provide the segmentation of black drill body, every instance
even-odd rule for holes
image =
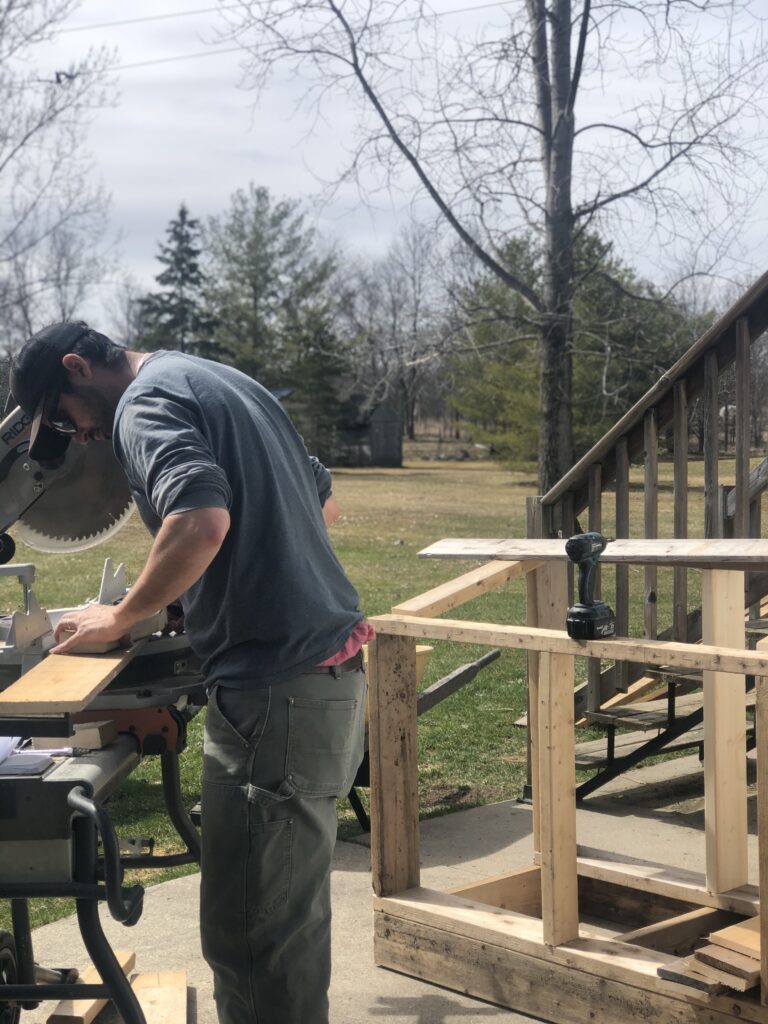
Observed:
[[[600,555],[607,545],[607,540],[599,533],[593,531],[571,537],[566,543],[566,554],[579,568],[578,590],[579,594],[579,603],[567,609],[566,628],[570,638],[580,640],[592,640],[613,636],[615,632],[615,616],[610,607],[604,602],[594,600],[594,589],[597,565]]]

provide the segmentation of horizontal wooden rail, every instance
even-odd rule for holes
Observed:
[[[768,539],[697,539],[618,539],[610,541],[600,557],[600,563],[618,564],[657,565],[707,569],[721,569],[745,571],[768,571]],[[549,561],[566,559],[565,541],[561,539],[521,539],[447,538],[433,544],[419,552],[420,557],[489,560],[495,559]]]
[[[392,608],[393,614],[435,616],[457,607],[510,581],[536,569],[542,563],[529,561],[508,561],[494,560],[402,603]]]
[[[390,615],[373,616],[369,621],[379,633],[418,639],[429,638],[571,655],[614,659],[618,661],[636,661],[654,665],[697,669],[744,675],[768,675],[768,657],[765,652],[733,649],[700,644],[691,644],[616,637],[606,640],[574,641],[563,631],[525,626],[498,625],[479,622]]]

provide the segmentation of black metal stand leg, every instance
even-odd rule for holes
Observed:
[[[370,820],[363,806],[356,789],[353,786],[348,793],[348,799],[352,808],[363,831],[367,833],[370,832]]]
[[[166,751],[160,755],[161,759],[161,772],[164,797],[169,816],[179,835],[186,844],[189,851],[199,863],[201,854],[200,836],[182,803],[178,754],[173,751]]]
[[[18,984],[34,984],[36,980],[28,901],[27,899],[12,899],[11,903],[12,925],[16,949]],[[21,1007],[26,1010],[35,1009],[40,1002],[24,1002]]]
[[[76,899],[76,910],[79,927],[87,951],[125,1024],[147,1024],[144,1015],[133,990],[104,934],[99,917],[97,899]],[[97,857],[97,832],[94,824],[85,818],[76,818],[73,822],[75,865],[75,881],[92,882],[96,879]]]

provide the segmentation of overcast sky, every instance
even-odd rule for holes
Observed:
[[[301,84],[277,76],[257,106],[254,95],[239,87],[241,56],[231,52],[213,54],[210,44],[221,22],[213,2],[189,0],[185,9],[196,14],[159,18],[185,11],[181,0],[134,0],[129,6],[110,0],[84,0],[50,48],[48,72],[66,67],[93,46],[107,45],[117,51],[115,75],[118,89],[117,105],[97,113],[86,144],[94,157],[94,173],[100,177],[112,198],[111,218],[123,267],[148,288],[160,268],[154,257],[167,225],[184,200],[195,218],[223,212],[233,191],[251,182],[268,187],[274,196],[308,199],[319,192],[318,176],[328,178],[343,164],[342,147],[354,127],[353,112],[341,94],[333,105],[333,120],[310,133],[310,121],[294,113]],[[377,195],[375,209],[366,209],[352,184],[344,187],[331,204],[316,212],[317,226],[352,251],[380,254],[387,248],[398,223],[408,219],[409,203],[407,194]],[[468,0],[436,0],[433,6],[441,12],[458,11],[445,19],[447,29],[471,32],[480,22],[505,23],[504,6]],[[756,209],[740,258],[741,273],[746,276],[764,270],[768,201],[766,197]],[[189,60],[168,60],[191,55]],[[433,212],[425,203],[425,216]]]

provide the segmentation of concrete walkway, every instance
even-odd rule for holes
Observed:
[[[373,1019],[394,1024],[446,1024],[493,1021],[505,1024],[532,1019],[377,967],[373,964],[370,868],[365,836],[358,841],[338,843],[333,874],[334,928],[334,971],[331,992],[331,1024],[358,1024]],[[702,772],[695,756],[632,771],[589,799],[578,812],[578,842],[583,844],[702,872],[704,859]],[[514,802],[505,802],[426,821],[421,826],[423,884],[444,890],[531,863],[530,809]],[[210,975],[201,957],[197,924],[199,876],[193,875],[148,888],[143,917],[133,929],[125,929],[104,915],[105,929],[115,948],[136,949],[138,970],[187,969],[193,1004],[190,1019],[205,1024],[216,1024]],[[34,934],[36,959],[42,964],[81,966],[86,959],[73,917],[39,928]],[[22,1016],[22,1024],[36,1024],[47,1019],[52,1003]],[[750,859],[756,875],[756,849],[753,796],[750,800]]]

